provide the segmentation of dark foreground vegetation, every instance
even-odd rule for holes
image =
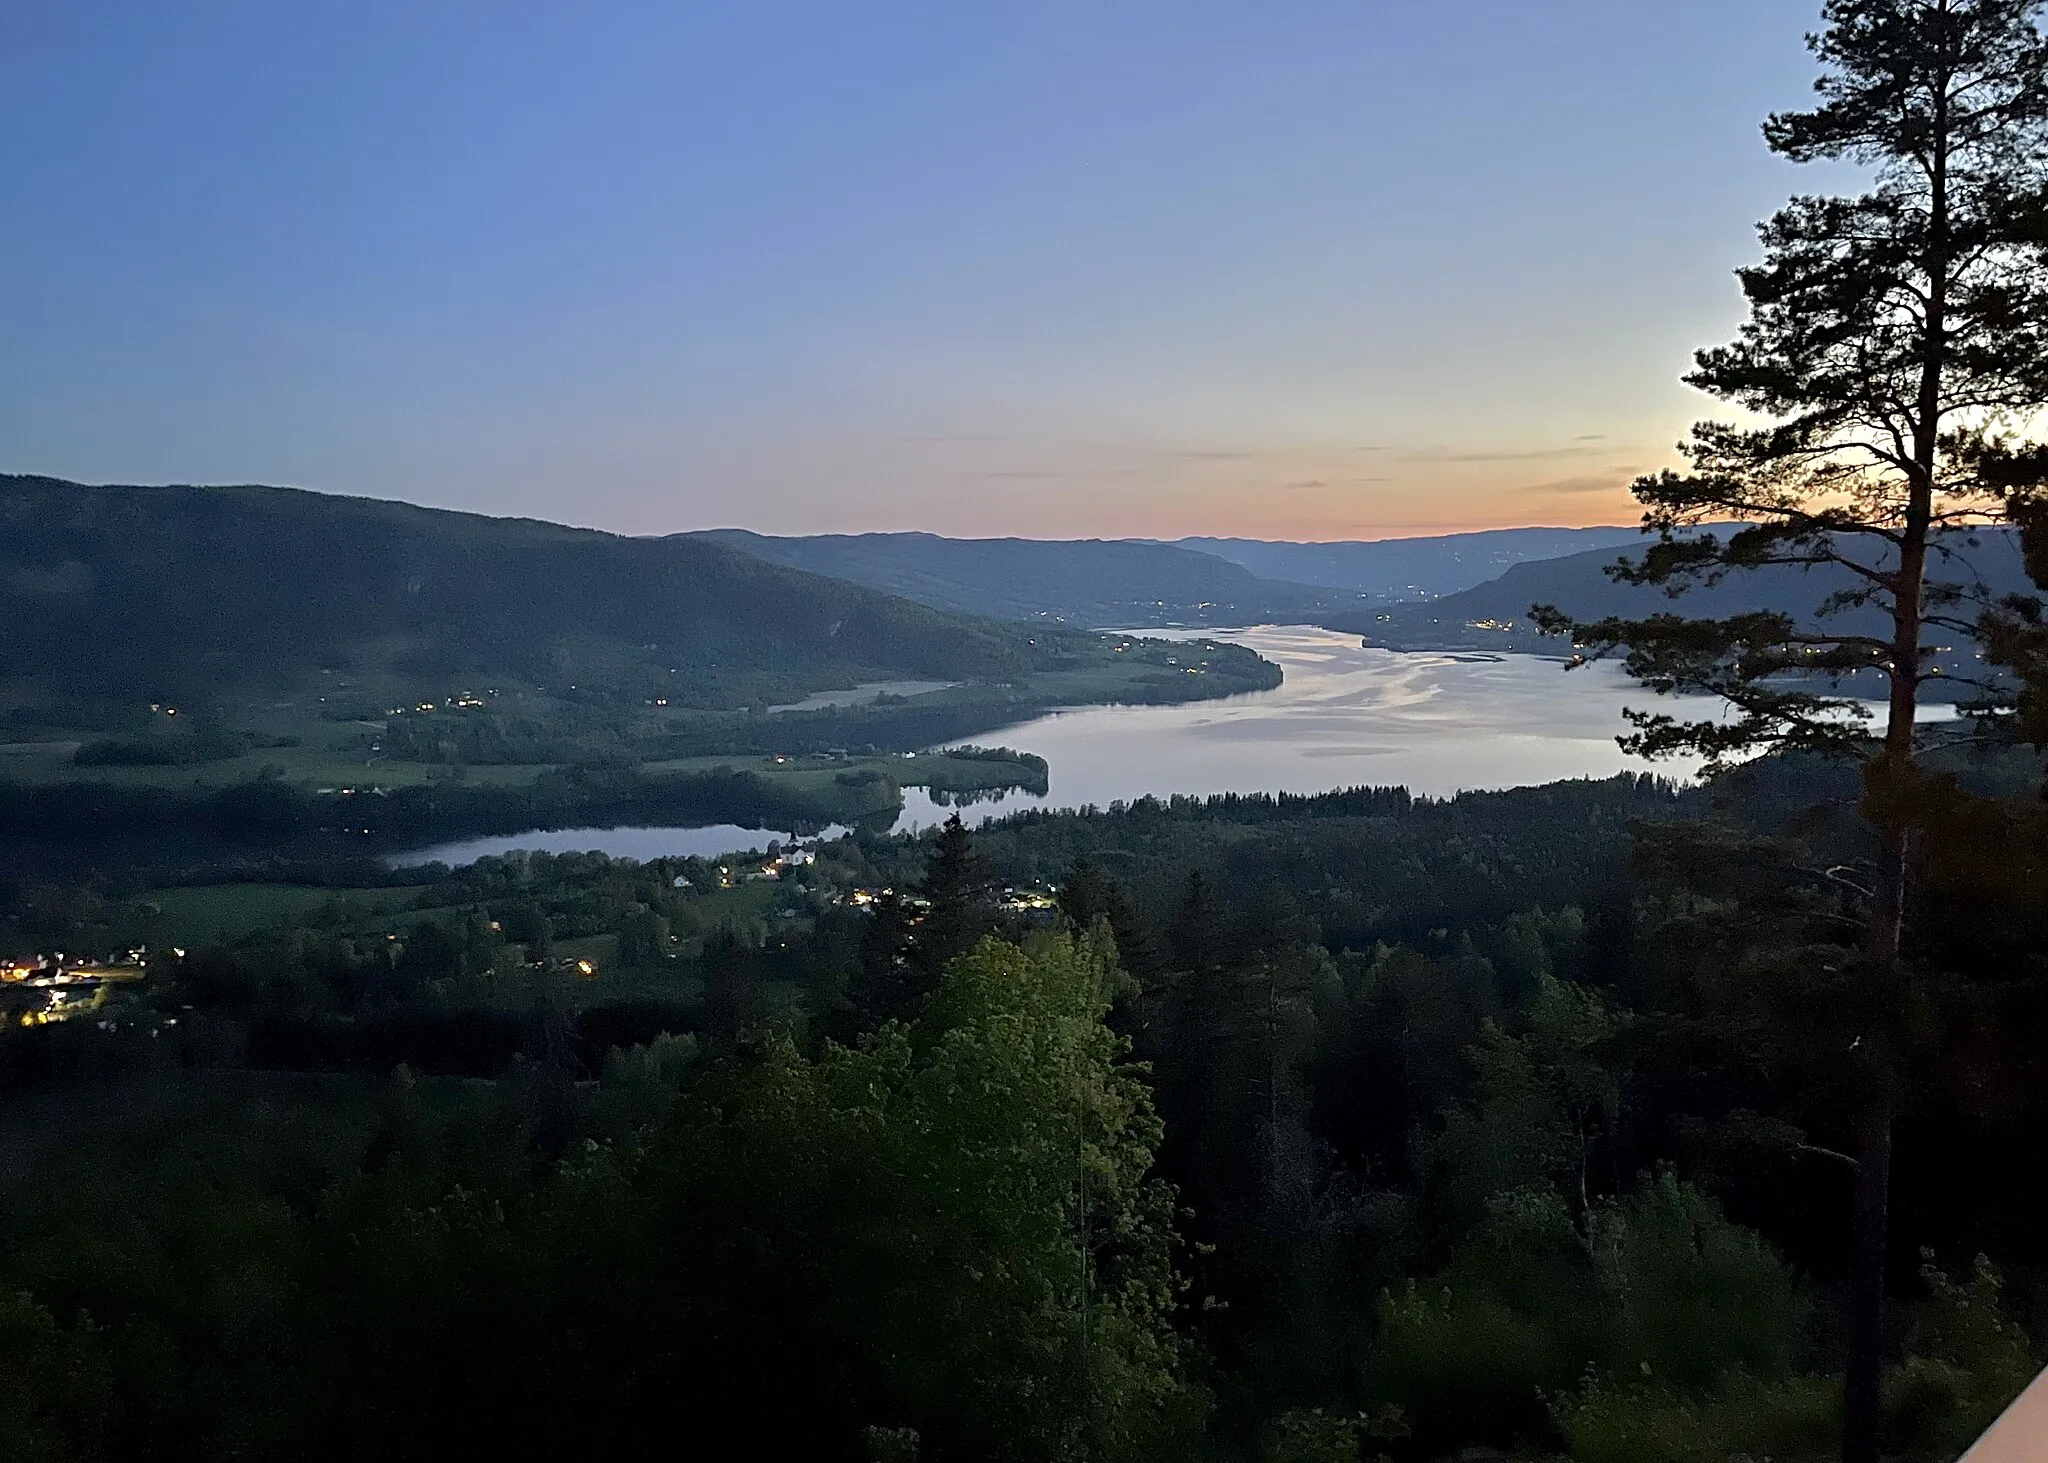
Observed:
[[[535,854],[318,891],[292,915],[153,965],[150,981],[82,1016],[1,1036],[0,1289],[15,1297],[0,1342],[0,1447],[24,1459],[668,1456],[680,1430],[721,1437],[735,1458],[1440,1458],[1470,1446],[1592,1460],[1822,1459],[1837,1446],[1852,1108],[1837,970],[1854,952],[1857,899],[1837,873],[1868,855],[1852,778],[1779,760],[1693,792],[1638,777],[1427,802],[1395,790],[1164,803],[1014,818],[979,835],[845,839],[773,882],[735,882],[738,865]],[[1884,1426],[1889,1456],[1946,1460],[2032,1375],[2031,1338],[2048,1331],[2048,1266],[2031,1155],[2048,1143],[2042,902],[2003,899],[1987,918],[1967,882],[1929,878],[1915,904],[1909,958],[1936,979],[1900,1140]],[[167,896],[14,885],[5,894],[13,947],[114,940]],[[1963,769],[1986,790],[2035,765],[2016,755]],[[1056,910],[1003,894],[1058,882]]]

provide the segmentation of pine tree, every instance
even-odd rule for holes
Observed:
[[[995,877],[987,862],[974,846],[973,837],[956,812],[943,824],[930,857],[921,890],[928,906],[912,940],[909,960],[921,993],[935,988],[949,963],[970,950],[995,927]]]
[[[1200,870],[1190,871],[1182,896],[1169,920],[1165,933],[1168,961],[1179,971],[1192,974],[1213,970],[1223,956],[1221,922],[1206,880]]]
[[[1156,938],[1123,885],[1085,856],[1074,862],[1059,892],[1060,909],[1078,933],[1087,933],[1099,919],[1107,922],[1114,939],[1121,967],[1143,988],[1156,980],[1162,965]]]
[[[906,961],[910,934],[909,912],[902,897],[890,891],[873,906],[859,943],[859,963],[848,993],[851,1006],[865,1024],[872,1027],[888,1021],[913,1019],[925,993]]]
[[[1931,666],[1929,634],[1975,634],[1985,598],[1969,565],[1972,533],[1995,517],[2028,450],[2015,442],[2048,395],[2048,49],[2037,27],[2041,0],[1830,0],[1810,46],[1822,66],[1815,109],[1772,116],[1764,127],[1768,146],[1793,162],[1841,161],[1867,168],[1872,186],[1858,197],[1797,197],[1761,228],[1764,262],[1739,272],[1751,314],[1735,343],[1701,352],[1688,383],[1752,414],[1749,423],[1702,422],[1682,448],[1691,469],[1640,479],[1633,488],[1659,541],[1617,577],[1673,591],[1761,565],[1802,565],[1839,587],[1807,617],[1758,612],[1715,621],[1668,614],[1574,625],[1548,606],[1536,618],[1596,655],[1626,647],[1628,670],[1657,691],[1720,694],[1738,713],[1725,724],[1638,712],[1629,746],[1647,755],[1700,751],[1715,765],[1763,748],[1806,748],[1853,756],[1863,763],[1866,813],[1884,849],[1870,895],[1860,998],[1845,1014],[1861,1067],[1844,1458],[1857,1463],[1877,1458],[1891,1143],[1900,1069],[1893,1015],[1903,1007],[1902,937],[1915,841],[1916,713]],[[1870,740],[1853,704],[1813,678],[1871,672],[1889,687],[1881,737]],[[1852,633],[1835,615],[1874,610],[1882,630]]]

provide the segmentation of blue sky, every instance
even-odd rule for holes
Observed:
[[[732,523],[773,532],[911,528],[967,534],[1354,537],[1521,523],[1625,521],[1627,475],[1658,464],[1704,403],[1676,383],[1692,348],[1725,337],[1741,317],[1731,269],[1755,254],[1752,225],[1791,192],[1826,184],[1767,156],[1757,122],[1809,96],[1805,0],[1431,0],[952,3],[484,3],[480,0],[0,0],[0,468],[104,481],[269,481],[651,533]]]

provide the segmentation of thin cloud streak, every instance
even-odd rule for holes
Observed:
[[[1586,444],[1592,439],[1580,438],[1572,445],[1551,448],[1512,450],[1433,447],[1400,454],[1399,461],[1415,463],[1496,463],[1553,460],[1603,456],[1616,449]]]
[[[1629,484],[1640,472],[1635,469],[1627,469],[1612,475],[1581,475],[1528,486],[1520,491],[1532,495],[1575,495],[1625,492]]]

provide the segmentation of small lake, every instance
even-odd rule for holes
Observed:
[[[715,857],[723,854],[764,849],[770,841],[790,842],[795,834],[724,824],[693,827],[629,827],[544,830],[455,841],[388,857],[385,862],[395,867],[412,867],[438,861],[457,868],[485,857],[520,851],[559,853],[598,851],[617,857],[646,861],[664,857]],[[817,836],[837,838],[849,830],[833,825]]]
[[[1311,793],[1358,785],[1402,785],[1433,796],[1651,769],[1683,779],[1697,771],[1696,759],[1647,764],[1620,752],[1621,709],[1658,700],[1611,665],[1595,664],[1567,673],[1558,661],[1538,657],[1396,652],[1362,647],[1357,636],[1290,626],[1186,633],[1177,638],[1227,640],[1249,646],[1285,669],[1281,688],[1216,701],[1174,706],[1098,706],[1058,712],[969,739],[1042,755],[1051,766],[1047,795],[1015,793],[958,809],[972,823],[1025,808],[1071,808],[1154,795],[1267,792]],[[713,828],[576,829],[471,840],[398,856],[404,864],[439,859],[454,864],[514,849],[596,850],[640,859],[756,849],[787,835],[726,825]],[[940,823],[955,810],[910,787],[896,829],[910,831]]]

